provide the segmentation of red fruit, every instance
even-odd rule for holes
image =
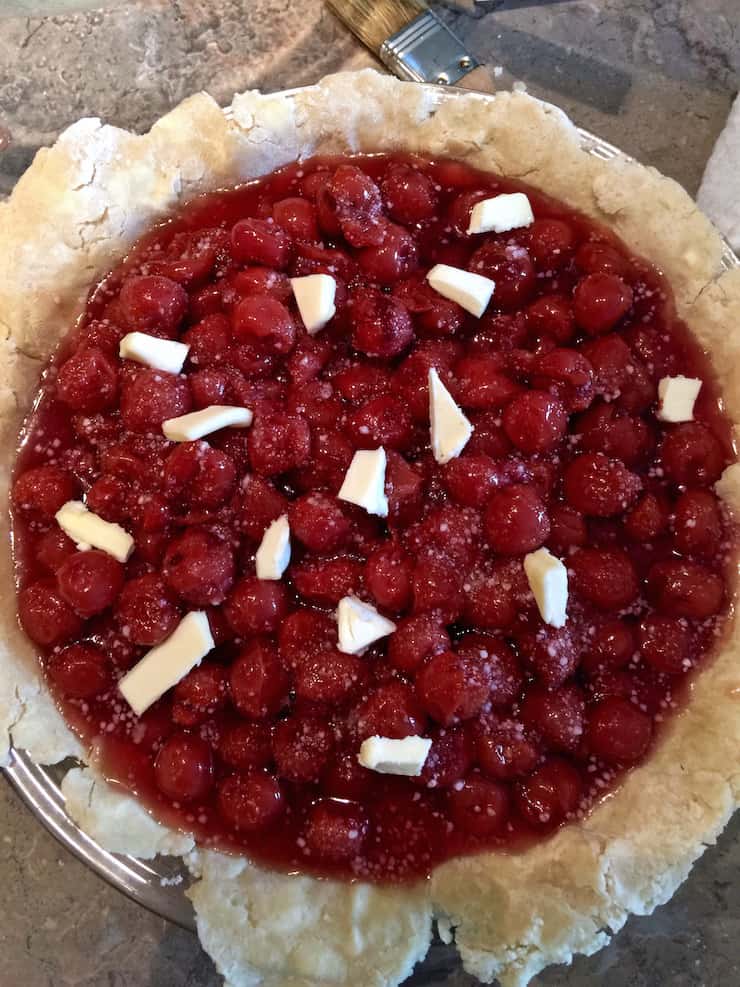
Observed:
[[[722,535],[722,521],[718,499],[712,492],[701,490],[688,490],[679,496],[675,506],[674,527],[675,548],[683,554],[707,558],[713,557],[718,550]]]
[[[633,300],[633,291],[618,275],[603,273],[595,273],[587,276],[577,285],[573,297],[574,313],[578,325],[591,335],[599,335],[611,330],[631,308]]]
[[[309,782],[318,781],[332,751],[334,744],[334,736],[329,722],[319,717],[293,713],[286,719],[279,722],[276,726],[273,737],[273,753],[279,777],[295,782]]]
[[[373,786],[375,777],[374,773],[363,767],[358,763],[356,750],[352,749],[351,752],[337,755],[331,759],[324,772],[321,782],[321,788],[324,794],[339,799],[358,801],[364,800]]]
[[[262,719],[273,716],[280,711],[287,701],[289,682],[288,677],[273,646],[263,641],[253,640],[238,656],[229,669],[229,685],[232,702],[241,715],[254,719]]]
[[[563,344],[568,343],[573,337],[575,330],[575,321],[570,300],[563,295],[544,295],[534,302],[526,309],[526,325],[535,334],[552,338],[556,343]]]
[[[448,794],[448,806],[454,824],[464,832],[480,838],[489,838],[503,831],[510,815],[510,798],[508,789],[502,784],[474,775],[467,778],[462,787],[455,787]]]
[[[249,266],[235,273],[230,279],[230,283],[236,293],[241,296],[248,295],[268,295],[282,302],[288,301],[292,294],[290,280],[287,275],[270,267],[260,266]]]
[[[398,222],[410,226],[434,215],[437,203],[437,197],[432,180],[419,169],[404,163],[393,163],[387,169],[381,183],[381,190],[389,215]]]
[[[639,645],[644,660],[657,671],[669,674],[680,674],[688,670],[691,664],[692,636],[685,621],[653,614],[641,620],[639,627]]]
[[[629,261],[613,247],[605,243],[590,241],[581,245],[575,255],[576,266],[582,271],[588,274],[597,273],[607,273],[619,275],[626,275],[629,271]]]
[[[379,607],[394,612],[402,611],[410,604],[412,592],[412,565],[410,559],[400,547],[387,543],[381,545],[370,554],[365,567],[365,585]]]
[[[333,619],[326,614],[303,608],[294,611],[285,618],[279,629],[279,652],[285,664],[295,669],[306,659],[335,649],[337,641],[337,627]]]
[[[458,403],[466,409],[483,410],[502,407],[521,391],[521,387],[503,371],[501,361],[497,356],[466,356],[457,362],[454,369],[456,384],[453,390]]]
[[[515,598],[514,585],[499,569],[489,564],[473,568],[467,575],[463,585],[465,596],[463,613],[466,620],[472,625],[483,629],[502,630],[511,626],[520,609]]]
[[[136,644],[152,646],[158,644],[169,636],[178,625],[180,618],[180,611],[159,575],[153,572],[127,581],[120,594],[115,609],[116,618],[126,638]]]
[[[79,551],[69,557],[57,571],[57,581],[60,595],[81,617],[88,618],[101,612],[113,604],[122,588],[124,577],[124,570],[121,564],[105,552],[93,550],[91,551]]]
[[[123,426],[134,432],[152,432],[161,433],[161,426],[165,420],[189,413],[193,405],[187,379],[160,371],[144,369],[136,372],[135,376],[124,384],[122,392],[120,409]]]
[[[381,245],[367,247],[357,252],[356,259],[361,271],[367,278],[385,286],[393,286],[401,279],[407,276],[416,268],[418,263],[416,243],[413,237],[402,227],[386,221],[384,225],[384,236]]]
[[[213,783],[213,765],[211,748],[201,737],[184,732],[178,732],[166,740],[154,763],[154,774],[156,785],[166,797],[175,802],[188,802],[205,799]]]
[[[367,819],[360,806],[333,800],[321,800],[313,805],[310,811],[306,833],[306,841],[309,847],[324,860],[341,861],[349,860],[360,855],[367,835],[368,824]]]
[[[387,656],[390,663],[399,670],[405,673],[413,673],[430,656],[440,653],[450,648],[450,638],[438,617],[427,614],[419,614],[398,622],[396,631],[389,639]]]
[[[545,271],[556,271],[565,266],[576,244],[576,234],[572,227],[566,221],[553,218],[536,219],[527,229],[529,250],[539,269]]]
[[[230,347],[232,342],[230,321],[222,313],[207,316],[190,328],[182,338],[182,342],[190,346],[188,357],[191,364],[198,367],[211,367],[223,364],[228,360]]]
[[[662,460],[666,478],[677,485],[696,486],[709,486],[721,476],[725,461],[723,450],[718,440],[707,427],[697,422],[688,422],[674,426],[665,437],[662,447]]]
[[[380,396],[367,402],[348,416],[346,430],[356,448],[375,449],[382,445],[387,450],[403,450],[409,447],[413,440],[414,434],[410,416],[402,403],[391,396]]]
[[[216,534],[204,528],[191,528],[170,543],[165,553],[162,568],[162,573],[169,587],[186,602],[198,606],[222,604],[232,586],[235,575],[234,555],[231,546]]]
[[[532,385],[559,398],[569,412],[582,411],[590,405],[594,397],[593,370],[588,360],[575,349],[557,348],[537,356],[533,364]]]
[[[516,801],[519,812],[529,824],[539,829],[553,827],[577,811],[583,792],[583,783],[579,772],[564,758],[552,757],[547,760],[527,779],[519,784],[516,791]]]
[[[282,583],[261,580],[251,576],[245,576],[237,583],[224,605],[224,612],[231,627],[240,636],[270,634],[275,632],[288,611],[288,601],[286,589]]]
[[[399,525],[410,521],[418,515],[420,509],[423,490],[423,479],[417,470],[412,466],[398,453],[393,450],[386,450],[387,461],[386,474],[386,493],[388,500],[388,514],[390,523]]]
[[[668,527],[669,515],[665,499],[651,493],[645,493],[635,505],[627,514],[624,520],[624,529],[629,538],[639,543],[649,542],[664,533]]]
[[[212,447],[206,442],[201,440],[177,444],[165,461],[163,471],[164,490],[169,499],[182,507],[208,510],[219,507],[230,499],[236,488],[236,470],[233,460],[223,452]]]
[[[576,686],[568,685],[552,691],[536,686],[529,689],[522,704],[521,715],[525,727],[541,737],[546,746],[551,750],[568,752],[576,750],[580,744],[584,728],[584,714],[585,706],[582,693]]]
[[[312,656],[301,658],[295,673],[295,690],[297,698],[313,703],[329,703],[333,704],[343,701],[363,683],[367,676],[367,663],[352,655],[348,655],[336,650],[328,650]]]
[[[419,786],[434,789],[443,789],[451,787],[465,778],[471,768],[471,755],[469,741],[464,727],[448,729],[440,729],[433,737],[432,744],[419,777],[415,781]]]
[[[283,793],[277,779],[263,771],[251,771],[244,774],[237,774],[229,776],[220,784],[218,792],[218,807],[220,815],[235,830],[249,832],[263,828],[272,823],[284,812],[285,804]]]
[[[76,699],[90,699],[104,691],[109,686],[111,677],[106,657],[100,649],[91,644],[83,643],[70,645],[60,651],[55,651],[50,657],[46,665],[46,673],[64,697]]]
[[[609,619],[593,627],[593,632],[586,641],[586,649],[581,663],[584,670],[588,675],[594,675],[600,672],[620,669],[627,665],[635,653],[636,644],[634,631],[632,625],[617,619]]]
[[[339,556],[332,559],[307,560],[291,566],[289,573],[296,591],[302,598],[310,602],[326,606],[336,606],[342,597],[356,593],[362,585],[364,568],[362,562],[349,556]]]
[[[73,476],[65,470],[53,465],[44,465],[24,471],[14,482],[12,495],[13,503],[17,510],[36,515],[41,519],[49,521],[53,520],[57,512],[66,502],[75,498],[78,491],[78,486]]]
[[[386,392],[389,387],[388,375],[379,367],[364,363],[352,363],[333,377],[333,383],[336,389],[345,400],[354,405],[359,405]]]
[[[226,705],[228,698],[227,673],[224,667],[213,662],[205,661],[192,670],[175,686],[173,694],[172,715],[173,721],[182,727],[193,727],[200,724]]]
[[[650,717],[623,698],[612,696],[601,701],[590,711],[586,732],[586,744],[592,754],[610,764],[630,764],[639,760],[645,753],[650,745],[652,734],[652,722]]]
[[[562,438],[567,428],[567,413],[561,401],[543,391],[530,390],[514,398],[506,407],[503,414],[503,423],[506,434],[513,444],[526,453],[546,452],[554,448]]]
[[[705,566],[686,560],[674,559],[654,564],[648,574],[648,589],[658,608],[662,613],[672,617],[685,617],[690,619],[703,620],[718,613],[722,607],[725,593],[724,582],[721,576]]]
[[[490,456],[463,454],[443,467],[442,477],[445,487],[456,502],[464,506],[482,508],[499,482],[499,471],[496,463]]]
[[[522,484],[514,484],[493,492],[486,508],[484,521],[487,540],[495,552],[503,554],[521,554],[529,552],[541,546],[547,538],[550,530],[550,525],[545,506],[533,486]]]
[[[464,603],[462,586],[463,573],[449,558],[432,556],[419,561],[414,568],[412,576],[413,613],[435,612],[444,618],[445,622],[453,622],[461,615]]]
[[[76,547],[74,542],[66,536],[60,528],[52,528],[39,536],[35,546],[35,557],[42,566],[51,573],[55,573],[66,559],[76,552]]]
[[[307,421],[299,415],[278,411],[257,414],[249,432],[248,442],[250,461],[255,472],[262,476],[272,476],[301,466],[308,461],[311,449],[311,432]]]
[[[382,201],[380,191],[375,183],[360,169],[352,165],[340,165],[319,195],[320,208],[325,202],[325,210],[322,214],[322,226],[324,226],[324,216],[327,211],[334,217],[347,241],[354,247],[379,246],[384,240],[384,227],[382,221]]]
[[[573,574],[574,588],[579,595],[601,609],[607,611],[627,607],[639,593],[638,579],[632,562],[627,554],[621,550],[582,548],[571,556],[568,564]]]
[[[238,342],[249,343],[256,343],[270,353],[285,354],[294,348],[296,336],[296,326],[288,310],[283,303],[268,295],[251,295],[241,299],[232,311],[231,322],[234,336]]]
[[[354,712],[354,719],[359,740],[363,740],[371,736],[382,736],[396,739],[423,734],[426,722],[426,715],[412,687],[402,682],[391,682],[390,684],[378,686]]]
[[[477,660],[449,651],[432,657],[416,676],[417,690],[421,703],[432,718],[446,727],[457,721],[469,719],[477,714],[488,699],[490,688],[485,660]]]
[[[520,695],[523,677],[518,659],[507,643],[499,638],[477,633],[468,633],[460,641],[456,649],[459,656],[466,661],[481,667],[488,686],[488,702],[495,707],[509,706]]]
[[[266,767],[272,761],[271,732],[270,726],[259,722],[239,722],[225,730],[219,740],[218,753],[225,764],[240,771],[247,771]]]
[[[526,304],[533,292],[536,278],[534,266],[527,248],[514,244],[507,244],[491,238],[475,251],[470,260],[469,269],[473,272],[492,279],[496,285],[491,304],[497,309],[509,310],[521,307]]]
[[[167,277],[152,275],[128,277],[122,285],[119,297],[121,311],[127,325],[133,330],[146,332],[151,331],[166,337],[172,335],[182,321],[188,306],[188,295],[183,287]]]
[[[610,517],[627,510],[641,492],[642,482],[638,476],[630,471],[619,460],[610,460],[601,453],[578,455],[566,468],[564,474],[564,489],[567,500],[575,508],[584,514],[599,517]]]
[[[269,481],[253,475],[248,475],[243,482],[239,512],[240,530],[254,543],[260,542],[267,528],[272,522],[288,511],[288,500],[280,492],[275,489]]]
[[[316,210],[312,203],[303,198],[297,197],[290,197],[278,201],[274,204],[272,212],[274,221],[279,227],[287,232],[292,239],[299,241],[317,241],[319,237]]]
[[[394,297],[370,288],[362,288],[353,291],[350,301],[350,317],[352,325],[352,345],[359,351],[370,357],[387,358],[399,355],[410,345],[414,337],[413,325],[409,314],[405,307]]]
[[[524,657],[540,683],[548,689],[556,689],[563,685],[573,674],[578,666],[581,650],[570,628],[566,627],[558,629],[542,625],[537,631],[525,632],[517,636],[517,642],[520,654]]]
[[[549,508],[550,524],[550,534],[546,542],[548,547],[557,555],[565,554],[570,548],[584,545],[587,540],[587,529],[583,515],[567,505],[561,504],[554,504]]]
[[[346,544],[351,534],[351,525],[341,505],[335,498],[323,493],[317,492],[304,495],[291,503],[289,511],[289,517],[291,533],[312,552],[330,552]]]
[[[276,269],[284,268],[288,263],[290,256],[290,239],[282,228],[275,223],[257,219],[249,218],[241,220],[234,225],[231,232],[231,252],[236,260],[245,263],[257,264]]]
[[[35,642],[43,646],[50,646],[74,637],[82,630],[83,622],[57,591],[54,580],[43,580],[29,585],[18,594],[18,614],[21,625],[26,634]]]
[[[477,759],[481,769],[486,776],[499,781],[509,781],[530,773],[535,767],[540,758],[540,751],[534,739],[525,732],[523,724],[517,720],[501,720],[490,714],[479,722],[475,731]]]
[[[60,366],[57,377],[57,396],[65,404],[76,411],[88,414],[99,412],[114,406],[118,390],[118,375],[116,365],[112,359],[101,350],[96,348],[87,348],[79,351],[67,360]]]

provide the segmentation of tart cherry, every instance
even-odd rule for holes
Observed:
[[[285,304],[292,296],[292,290],[289,277],[284,273],[265,266],[249,266],[235,273],[229,281],[238,296],[255,295],[270,296]]]
[[[612,329],[631,308],[633,301],[633,292],[629,285],[615,274],[595,273],[587,276],[577,284],[573,297],[574,313],[578,326],[591,335],[600,335]]]
[[[151,646],[158,644],[169,636],[176,628],[180,619],[180,611],[165,584],[158,574],[150,573],[129,580],[125,584],[119,596],[115,609],[116,618],[126,638],[136,644]]]
[[[46,671],[54,684],[65,697],[75,699],[90,699],[102,693],[110,684],[111,678],[106,656],[98,647],[89,643],[72,644],[51,655],[46,665]]]
[[[503,414],[503,424],[506,434],[513,444],[522,451],[529,454],[549,451],[557,445],[564,435],[567,427],[567,413],[561,401],[542,390],[530,390],[514,398],[506,407]]]
[[[685,621],[654,614],[642,618],[639,627],[639,646],[644,660],[657,671],[675,675],[687,671],[690,665],[692,648],[692,636]]]
[[[322,191],[319,202],[324,201],[334,215],[345,238],[352,247],[379,246],[383,241],[385,232],[382,220],[382,200],[380,191],[375,183],[362,171],[354,165],[340,165]]]
[[[75,544],[60,528],[52,528],[40,535],[35,545],[35,558],[45,569],[52,573],[56,573],[65,560],[77,551]]]
[[[454,369],[456,384],[454,390],[456,399],[465,409],[482,410],[503,407],[514,397],[521,392],[521,387],[502,370],[501,360],[496,356],[467,356],[458,361]]]
[[[488,699],[490,689],[485,661],[467,657],[449,651],[432,657],[416,676],[417,692],[424,708],[434,720],[447,727],[456,721],[469,719],[477,714]]]
[[[372,736],[381,736],[396,739],[423,734],[426,721],[426,715],[412,687],[399,681],[377,687],[354,712],[357,733],[360,741]]]
[[[518,785],[516,791],[516,802],[518,810],[527,823],[538,829],[551,828],[577,811],[583,792],[583,784],[579,771],[562,757],[550,757],[525,780]]]
[[[659,610],[668,616],[702,620],[715,615],[721,609],[725,594],[724,583],[721,577],[706,566],[686,560],[672,559],[652,566],[648,574],[648,589]]]
[[[324,859],[334,861],[349,860],[360,855],[367,835],[368,825],[367,817],[358,805],[329,799],[324,799],[314,804],[310,810],[306,832],[306,841],[311,850]]]
[[[530,773],[536,766],[541,756],[540,750],[535,740],[526,732],[522,723],[514,719],[501,720],[489,714],[480,721],[475,732],[477,760],[483,773],[488,777],[497,781],[510,781]]]
[[[538,336],[549,337],[559,344],[567,344],[572,338],[575,332],[575,321],[571,301],[563,295],[552,294],[542,296],[532,303],[526,310],[526,325],[531,332]]]
[[[160,432],[162,424],[165,420],[189,413],[193,405],[187,380],[181,377],[155,370],[145,369],[137,371],[135,376],[124,384],[122,391],[120,410],[122,422],[126,428],[134,432]]]
[[[625,257],[613,247],[605,243],[594,241],[590,241],[581,245],[578,249],[575,256],[575,265],[586,274],[603,273],[623,276],[629,273],[629,264]]]
[[[409,226],[433,216],[437,205],[437,199],[432,180],[419,169],[404,163],[397,163],[389,166],[385,173],[380,186],[385,204],[389,214],[395,221]]]
[[[343,701],[366,680],[367,665],[362,659],[334,650],[328,650],[311,656],[303,657],[294,673],[296,698],[312,703],[326,703],[335,704]]]
[[[463,615],[470,624],[488,630],[504,630],[512,625],[519,611],[512,582],[494,566],[482,565],[473,568],[466,576],[463,588],[465,593]]]
[[[632,625],[623,620],[615,619],[608,619],[593,626],[593,633],[588,636],[585,647],[585,652],[581,660],[581,666],[588,675],[594,675],[599,671],[620,669],[626,666],[634,656],[636,648],[635,632]]]
[[[163,479],[165,492],[170,500],[180,505],[192,508],[211,509],[219,507],[231,498],[236,486],[236,470],[233,459],[202,440],[177,444],[165,461],[163,469]]]
[[[581,597],[592,603],[601,610],[610,611],[628,606],[636,597],[639,591],[638,579],[632,561],[626,552],[616,549],[581,548],[570,557],[568,564],[574,576],[574,587]]]
[[[697,422],[689,422],[675,425],[664,438],[661,455],[666,478],[677,485],[698,486],[709,486],[719,478],[723,470],[725,458],[719,441],[707,427]]]
[[[399,612],[407,608],[411,600],[412,590],[412,564],[408,555],[398,546],[388,543],[381,543],[370,555],[366,563],[364,579],[366,587],[379,607],[392,612]]]
[[[586,740],[588,751],[610,764],[630,764],[639,760],[646,752],[650,744],[652,736],[652,722],[650,716],[642,712],[625,699],[617,696],[612,696],[602,700],[589,713],[586,731]]]
[[[54,465],[44,465],[25,470],[15,481],[12,493],[13,504],[20,511],[35,515],[42,520],[51,521],[62,506],[67,502],[74,499],[78,492],[78,484],[69,472]]]
[[[318,781],[331,754],[334,744],[334,734],[328,721],[315,715],[301,715],[294,712],[276,725],[273,737],[273,754],[279,776],[293,782],[313,782]]]
[[[510,815],[510,796],[506,785],[475,775],[470,775],[462,785],[453,787],[448,794],[448,807],[455,826],[467,833],[480,838],[490,837],[503,831]]]
[[[81,631],[83,623],[81,619],[59,593],[53,581],[43,580],[32,584],[21,591],[18,596],[18,615],[22,628],[31,640],[43,646],[49,646],[74,637]]]
[[[687,490],[679,496],[675,506],[674,521],[674,536],[676,549],[683,554],[709,558],[716,554],[722,535],[722,522],[718,500],[714,494],[705,490]]]
[[[89,489],[86,496],[86,505],[90,511],[109,521],[119,523],[125,522],[131,515],[131,484],[115,476],[102,475]]]
[[[530,253],[540,271],[556,271],[566,266],[573,251],[576,243],[576,235],[571,225],[563,220],[552,218],[536,219],[527,229],[527,242]]]
[[[170,589],[186,602],[198,606],[221,604],[231,589],[235,575],[234,555],[231,546],[222,538],[205,528],[191,528],[169,543],[162,564],[162,574]]]
[[[301,415],[278,411],[257,412],[253,425],[249,431],[248,442],[250,461],[255,472],[264,477],[273,476],[304,465],[309,459],[311,448],[311,434],[308,422]]]
[[[550,525],[545,506],[534,487],[524,484],[513,484],[509,486],[495,490],[489,499],[485,514],[485,531],[488,542],[495,551],[502,554],[521,554],[529,552],[541,546],[547,538],[550,530]]]
[[[299,497],[291,503],[288,513],[291,533],[312,552],[327,553],[347,544],[351,533],[351,523],[337,499],[327,494],[316,492]]]
[[[211,747],[200,736],[184,732],[178,732],[167,739],[158,754],[154,763],[154,776],[157,787],[169,799],[176,802],[186,802],[199,801],[205,798],[209,792],[213,783],[213,764]]]
[[[533,292],[535,284],[535,269],[528,251],[525,247],[514,244],[505,244],[491,238],[476,250],[469,263],[469,269],[473,272],[491,279],[496,283],[491,305],[498,309],[510,310],[526,304]]]
[[[432,744],[419,777],[414,780],[419,786],[434,789],[445,789],[451,787],[465,778],[471,767],[470,743],[464,727],[441,729],[432,737]]]
[[[362,562],[349,556],[339,556],[332,559],[308,559],[298,564],[291,565],[290,576],[296,591],[304,600],[324,606],[336,606],[343,597],[357,592],[363,584],[364,567]]]
[[[584,729],[584,719],[585,703],[581,692],[575,685],[566,685],[551,691],[536,685],[529,689],[524,698],[521,709],[522,721],[527,728],[540,737],[548,748],[556,751],[571,752],[576,750],[580,744]]]
[[[569,412],[582,411],[589,407],[594,397],[593,370],[588,360],[575,349],[557,348],[537,356],[533,364],[532,386],[547,391],[560,399]]]
[[[60,366],[57,377],[57,395],[62,402],[74,410],[87,414],[93,414],[111,408],[115,403],[118,391],[118,378],[117,367],[111,358],[98,348],[87,348],[79,351],[67,360]]]
[[[288,500],[267,480],[255,475],[248,475],[243,481],[239,511],[239,528],[253,543],[259,543],[270,524],[288,511]]]
[[[228,699],[227,682],[227,674],[224,667],[214,662],[205,661],[191,671],[176,685],[173,693],[172,720],[181,727],[193,727],[202,723],[209,717],[225,706]]]
[[[333,798],[360,802],[366,799],[373,786],[376,775],[358,763],[356,750],[354,748],[349,752],[341,753],[331,758],[323,774],[321,781],[321,789],[324,794]]]
[[[312,203],[303,198],[297,197],[288,197],[275,203],[272,210],[272,215],[275,222],[281,229],[285,230],[292,239],[299,241],[317,241],[319,237],[316,209]]]
[[[289,261],[291,245],[290,239],[284,230],[276,223],[258,219],[248,218],[237,222],[231,230],[231,252],[236,260],[243,263],[263,265],[270,268],[279,269],[286,267]]]
[[[352,345],[359,351],[369,357],[388,358],[399,355],[410,345],[414,337],[413,325],[407,309],[393,296],[384,294],[372,288],[358,288],[353,291],[350,302],[350,318],[352,326]]]
[[[115,601],[122,587],[124,579],[124,569],[120,562],[104,552],[96,550],[76,552],[65,561],[57,572],[57,581],[60,595],[81,617],[88,618],[110,607]]]
[[[207,316],[190,328],[182,338],[182,342],[190,347],[188,358],[192,365],[204,368],[221,365],[228,360],[232,339],[230,322],[225,315],[219,313]]]
[[[443,616],[446,622],[452,622],[462,614],[464,603],[462,584],[463,576],[459,569],[450,559],[443,557],[431,557],[419,561],[414,567],[412,577],[413,613],[438,612]]]
[[[642,488],[642,482],[637,474],[631,472],[619,460],[611,460],[600,453],[578,455],[566,468],[564,474],[564,491],[569,504],[581,513],[595,517],[610,517],[623,512],[635,501]]]
[[[289,685],[288,677],[273,646],[264,641],[252,640],[246,648],[242,650],[231,666],[229,672],[229,685],[232,702],[241,715],[253,719],[263,719],[279,712],[286,703]]]
[[[225,615],[232,629],[240,636],[244,636],[274,633],[287,613],[289,605],[286,590],[283,584],[278,582],[261,580],[251,576],[244,576],[236,585],[224,604]]]
[[[382,445],[386,450],[403,450],[409,447],[414,437],[411,419],[405,407],[400,401],[389,395],[383,395],[368,401],[348,416],[346,430],[356,448],[375,449]]]
[[[490,456],[463,454],[444,466],[442,472],[442,480],[448,492],[456,502],[463,506],[481,508],[485,505],[491,493],[498,486],[500,474],[496,463]]]
[[[580,648],[569,627],[555,628],[544,626],[535,631],[524,632],[517,635],[516,641],[519,652],[534,673],[538,681],[548,689],[558,689],[572,676],[578,666],[580,655]]]
[[[400,621],[394,634],[390,637],[388,645],[388,660],[397,669],[405,673],[412,673],[422,665],[426,659],[449,649],[450,639],[441,621],[437,616],[428,614],[419,614]]]
[[[234,336],[238,342],[256,343],[273,353],[282,354],[290,352],[294,348],[296,337],[296,325],[286,306],[275,298],[268,295],[250,295],[240,300],[232,311],[231,321]]]
[[[261,829],[276,821],[285,810],[285,799],[278,780],[269,773],[257,770],[230,776],[220,783],[217,802],[220,815],[235,831],[249,832]]]
[[[225,764],[241,772],[267,767],[272,760],[271,729],[269,725],[259,722],[248,722],[240,721],[227,728],[221,735],[218,744],[218,754]]]
[[[461,639],[456,648],[458,656],[463,660],[481,668],[488,688],[488,703],[495,707],[505,707],[511,705],[520,694],[523,681],[523,676],[520,664],[511,647],[503,639],[478,633],[468,633]]]
[[[361,271],[367,278],[385,286],[392,286],[401,279],[409,275],[418,266],[417,249],[413,237],[402,227],[386,222],[384,226],[384,236],[381,245],[367,247],[357,252],[356,259]]]
[[[668,529],[669,513],[663,498],[653,493],[645,493],[625,517],[624,524],[625,532],[629,538],[638,543],[646,543],[662,535]]]
[[[188,295],[183,287],[169,278],[155,275],[141,275],[127,278],[122,285],[119,298],[122,314],[128,326],[134,331],[153,331],[166,337],[174,334],[185,315],[188,305]]]
[[[550,527],[550,533],[546,541],[547,546],[556,554],[562,555],[572,548],[585,545],[587,540],[587,529],[583,514],[566,504],[554,504],[549,507]]]

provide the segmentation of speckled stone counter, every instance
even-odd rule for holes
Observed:
[[[275,90],[311,82],[327,72],[374,63],[317,0],[143,0],[91,10],[92,0],[0,0],[0,133],[10,133],[10,147],[0,153],[0,195],[9,191],[40,145],[52,141],[65,125],[86,114],[141,131],[171,106],[195,90],[204,89],[223,102],[235,91],[253,87]],[[451,8],[442,13],[480,59],[502,68],[501,82],[526,81],[529,91],[559,104],[579,123],[670,175],[695,193],[708,154],[740,84],[740,7],[737,0],[568,0],[530,7],[525,0],[513,0],[505,10],[476,20]],[[6,785],[0,781],[0,987],[215,987],[221,982],[194,936],[153,916],[103,883],[45,833]],[[664,987],[729,987],[740,981],[740,820],[707,853],[676,898],[650,918],[632,919],[607,950],[570,968],[554,968],[535,980],[538,987]],[[408,984],[471,987],[476,981],[460,971],[449,951],[438,945]],[[43,18],[26,16],[28,9],[67,9],[68,13]]]

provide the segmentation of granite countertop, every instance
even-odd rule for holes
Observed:
[[[63,127],[86,114],[141,131],[171,106],[197,89],[204,89],[226,102],[234,91],[252,87],[274,90],[312,82],[327,72],[374,63],[316,0],[136,0],[97,10],[93,0],[0,0],[0,135],[9,131],[11,146],[0,154],[0,195],[9,192],[39,146],[52,141]],[[696,191],[708,155],[740,85],[740,14],[737,0],[558,0],[531,7],[523,0],[513,0],[506,9],[477,20],[450,8],[443,13],[479,59],[504,68],[503,78],[524,80],[532,93],[558,103],[578,122]],[[22,987],[216,987],[221,981],[194,937],[142,909],[105,884],[57,844],[32,817],[8,786],[0,782],[0,886],[2,971],[0,985]],[[698,987],[740,983],[740,821],[736,821],[699,863],[684,888],[651,918],[632,919],[606,951],[535,978],[540,987],[602,985],[606,987]],[[432,983],[453,987],[471,987],[477,981],[458,970],[449,952],[439,948],[409,981],[416,987]],[[41,18],[27,13],[38,9],[67,12]]]

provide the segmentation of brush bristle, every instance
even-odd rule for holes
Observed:
[[[427,9],[426,3],[421,0],[327,0],[327,5],[367,47],[377,53],[384,41],[396,33],[421,13]]]

